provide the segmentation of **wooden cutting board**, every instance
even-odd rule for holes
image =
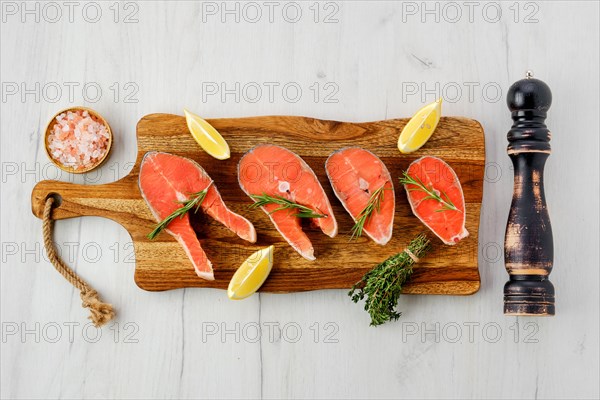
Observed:
[[[227,139],[231,149],[231,159],[224,161],[215,160],[201,150],[189,133],[184,117],[166,114],[151,114],[142,118],[137,125],[138,154],[135,166],[129,175],[117,182],[99,185],[80,185],[56,181],[41,181],[34,187],[32,195],[32,212],[41,219],[45,200],[51,193],[62,197],[62,204],[53,210],[53,216],[56,220],[84,216],[99,216],[109,218],[123,225],[130,233],[134,244],[136,261],[135,281],[141,289],[156,291],[186,287],[209,287],[225,289],[236,268],[254,251],[271,244],[275,245],[275,262],[271,275],[260,290],[268,292],[288,292],[339,288],[348,289],[373,267],[391,255],[403,250],[410,240],[419,233],[428,231],[412,213],[404,189],[396,180],[412,161],[424,155],[439,156],[455,169],[463,187],[467,211],[466,226],[471,235],[456,246],[446,246],[432,234],[434,249],[416,268],[410,283],[405,286],[404,293],[465,295],[475,293],[480,287],[477,244],[482,195],[485,155],[483,129],[477,121],[463,118],[443,117],[435,133],[423,148],[411,155],[401,155],[396,146],[397,139],[408,118],[364,123],[349,123],[288,116],[213,119],[208,121]],[[145,238],[156,223],[141,196],[138,186],[139,165],[145,153],[154,150],[168,152],[193,159],[201,164],[215,182],[226,204],[233,210],[245,216],[255,225],[258,235],[257,244],[248,244],[226,228],[205,216],[193,222],[201,242],[215,269],[215,281],[205,281],[197,276],[182,247],[167,233],[160,234],[153,242]],[[305,229],[315,248],[316,261],[307,261],[294,251],[278,233],[262,210],[249,210],[250,199],[240,189],[237,178],[237,164],[243,154],[259,143],[271,143],[283,146],[299,154],[313,169],[330,199],[339,225],[339,236],[330,238],[308,225]],[[350,243],[348,234],[353,222],[333,193],[325,173],[324,162],[332,152],[347,146],[360,146],[373,152],[383,160],[395,181],[396,209],[393,238],[386,246],[381,246],[364,237]]]

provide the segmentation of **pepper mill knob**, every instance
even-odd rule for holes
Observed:
[[[553,242],[551,226],[545,198],[543,181],[544,165],[551,152],[550,142],[551,134],[545,124],[546,114],[552,104],[552,95],[550,89],[543,81],[533,78],[533,73],[528,71],[525,78],[514,83],[510,88],[507,95],[507,104],[512,114],[513,124],[507,136],[509,143],[507,151],[514,167],[514,191],[506,229],[504,248],[505,267],[510,277],[504,288],[504,313],[511,315],[555,315],[554,294],[554,285],[547,279],[553,267]]]
[[[510,88],[507,95],[507,102],[509,109],[513,112],[528,110],[536,110],[544,113],[548,111],[552,102],[552,96],[550,88],[543,81],[533,78],[533,72],[529,70],[526,73],[526,78],[515,82]]]

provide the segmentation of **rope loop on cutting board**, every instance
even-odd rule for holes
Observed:
[[[46,199],[43,216],[43,233],[44,245],[48,255],[49,259],[57,271],[69,282],[75,287],[80,290],[80,296],[82,300],[82,307],[91,309],[89,318],[96,327],[100,327],[114,318],[115,314],[111,304],[105,303],[101,301],[97,292],[86,282],[82,279],[68,266],[64,262],[57,253],[52,239],[53,221],[51,215],[55,199],[51,196]]]

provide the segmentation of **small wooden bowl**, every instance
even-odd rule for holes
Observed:
[[[44,140],[45,144],[45,150],[48,157],[57,167],[64,171],[69,173],[80,174],[88,172],[98,167],[105,162],[111,152],[113,139],[113,134],[109,124],[99,113],[89,108],[81,106],[76,106],[74,107],[70,107],[59,111],[51,118],[46,127]],[[56,122],[56,117],[62,113],[68,112],[69,111],[86,111],[100,122],[105,125],[109,134],[107,149],[103,157],[93,164],[86,168],[81,169],[77,169],[73,167],[62,165],[59,161],[54,159],[51,154],[48,143],[48,138],[53,126]]]

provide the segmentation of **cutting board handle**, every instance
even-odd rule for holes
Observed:
[[[52,212],[52,219],[57,220],[83,216],[100,216],[109,218],[125,225],[129,213],[123,200],[139,198],[139,191],[134,179],[127,177],[116,182],[97,185],[84,185],[52,180],[39,181],[33,189],[31,197],[32,211],[36,217],[42,219],[46,199],[50,196],[54,196],[57,201]]]

